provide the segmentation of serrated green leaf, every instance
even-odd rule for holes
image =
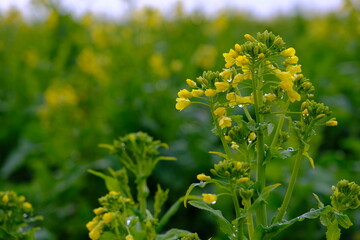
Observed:
[[[119,183],[117,179],[113,177],[106,175],[100,172],[99,172],[89,169],[88,172],[103,179],[105,182],[106,188],[107,186],[108,191],[112,191],[121,192],[121,188]]]
[[[289,227],[295,223],[307,219],[313,219],[317,218],[322,215],[323,215],[332,211],[332,209],[329,205],[325,207],[321,208],[315,210],[313,209],[308,212],[301,215],[288,221],[284,221],[279,223],[274,224],[265,227],[261,225],[257,226],[254,233],[254,240],[264,240],[271,239],[282,231]]]
[[[201,182],[199,183],[192,183],[189,187],[184,197],[184,206],[186,209],[187,205],[187,201],[189,197],[190,194],[195,187],[199,187],[203,188],[209,183],[207,182]]]
[[[338,222],[339,223],[341,227],[346,228],[346,229],[353,225],[353,224],[350,219],[346,214],[342,214],[337,212],[334,212],[335,217]]]
[[[191,233],[191,232],[185,230],[179,229],[170,229],[170,230],[163,234],[159,235],[154,239],[156,240],[175,240],[179,239],[179,238]]]
[[[334,222],[329,221],[328,224],[326,235],[326,239],[329,240],[339,240],[340,238],[341,232],[339,226],[338,228],[338,224],[337,220],[332,221]]]
[[[231,223],[225,218],[220,210],[218,210],[214,209],[204,202],[202,201],[189,201],[189,205],[190,204],[195,207],[206,211],[210,213],[214,216],[215,216],[221,230],[221,231],[229,236],[231,236],[233,233],[233,227]]]

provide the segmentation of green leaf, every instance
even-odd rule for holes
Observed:
[[[270,123],[268,123],[267,126],[267,135],[269,136],[272,132],[274,128],[274,124]]]
[[[119,183],[117,179],[113,177],[109,176],[106,175],[100,172],[99,172],[89,169],[88,172],[103,179],[105,182],[106,188],[107,186],[108,191],[112,191],[121,192],[121,188]]]
[[[331,212],[332,210],[331,206],[327,206],[322,208],[316,209],[312,209],[308,212],[301,215],[288,221],[285,221],[267,226],[265,227],[261,225],[257,226],[254,233],[254,240],[264,240],[271,239],[282,231],[289,227],[295,223],[307,219],[314,219],[324,214]]]
[[[209,205],[202,201],[189,201],[189,205],[190,204],[195,207],[206,211],[210,213],[214,216],[215,216],[221,230],[221,231],[229,236],[231,236],[233,233],[233,227],[231,223],[225,218],[220,210],[216,210],[209,206]]]
[[[338,224],[337,220],[332,221],[334,222],[329,221],[328,224],[326,235],[326,239],[329,240],[339,240],[341,232],[339,226],[338,228]]]
[[[154,239],[157,240],[177,240],[182,237],[188,234],[190,234],[190,232],[185,230],[179,229],[170,229],[170,230],[163,234],[159,235]]]
[[[318,207],[320,208],[324,207],[324,205],[319,198],[314,192],[313,194],[314,196],[318,202]]]
[[[348,228],[353,225],[353,224],[350,219],[346,214],[342,214],[337,212],[334,212],[335,217],[338,222],[341,226],[342,227],[347,229]]]
[[[248,210],[248,211],[247,215],[251,213],[254,213],[262,202],[265,202],[266,204],[266,199],[267,199],[271,191],[272,191],[282,184],[272,184],[274,185],[270,185],[266,187],[265,187],[259,196],[254,202]]]
[[[116,235],[114,233],[107,231],[106,231],[102,233],[100,239],[101,240],[111,240],[116,239]]]
[[[217,155],[225,159],[229,159],[228,158],[227,154],[219,152],[211,151],[209,151],[209,153]]]
[[[186,209],[187,205],[187,201],[189,197],[190,194],[195,187],[199,187],[204,188],[207,184],[209,182],[201,182],[199,183],[192,183],[189,187],[184,197],[184,206]]]

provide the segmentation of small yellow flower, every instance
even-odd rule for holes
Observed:
[[[235,92],[231,92],[226,95],[226,99],[230,101],[236,101],[236,96]]]
[[[5,204],[7,204],[9,201],[9,197],[6,193],[2,198],[2,202]]]
[[[284,40],[280,37],[276,37],[275,41],[274,42],[275,45],[281,44],[280,43]]]
[[[246,40],[251,41],[256,41],[254,37],[253,37],[249,34],[245,34],[244,36]]]
[[[239,44],[235,44],[235,50],[236,52],[241,53],[242,50],[240,45]]]
[[[125,240],[134,240],[133,236],[130,234],[126,236]]]
[[[201,97],[204,93],[204,91],[200,89],[193,89],[191,92],[192,96],[197,97]]]
[[[293,89],[293,82],[289,81],[282,81],[279,83],[279,87],[286,91],[292,91]]]
[[[308,115],[309,113],[308,114],[308,109],[304,109],[302,112],[302,115]]]
[[[239,74],[235,75],[235,76],[232,82],[233,87],[235,87],[245,79],[243,74]]]
[[[259,59],[264,59],[265,58],[265,54],[264,53],[260,53],[258,56]]]
[[[206,89],[205,92],[205,96],[212,97],[216,95],[217,91],[214,89]]]
[[[99,222],[97,220],[93,219],[93,220],[89,222],[86,224],[86,228],[90,231],[91,231],[97,226]]]
[[[254,141],[256,138],[257,137],[255,132],[251,132],[248,137],[248,138],[250,141]]]
[[[282,71],[275,73],[275,75],[279,80],[284,81],[294,81],[295,79],[295,78],[291,73],[286,71],[287,72],[280,72]]]
[[[241,56],[238,56],[235,60],[237,66],[241,66],[250,64],[250,63],[249,59],[245,56],[239,55]]]
[[[189,87],[193,88],[197,87],[197,86],[196,82],[190,79],[187,79],[186,81]]]
[[[273,102],[276,98],[276,96],[274,94],[270,93],[269,94],[265,94],[263,99],[265,103],[266,102]]]
[[[23,205],[23,209],[26,211],[30,211],[32,209],[32,205],[28,202],[24,202]]]
[[[229,84],[228,82],[215,82],[216,91],[219,92],[224,92],[228,90],[230,85]]]
[[[114,218],[115,217],[115,213],[111,212],[108,212],[104,214],[102,218],[105,224],[107,224],[111,222]]]
[[[231,127],[232,123],[232,119],[228,117],[224,116],[220,116],[222,117],[219,117],[218,122],[219,125],[222,129],[226,127]]]
[[[327,115],[323,114],[320,114],[316,116],[316,119],[321,119],[325,117]]]
[[[89,238],[92,240],[96,240],[100,239],[102,231],[101,225],[97,225],[94,229],[89,232]]]
[[[300,94],[293,90],[291,90],[287,92],[288,94],[288,96],[291,102],[298,101],[302,100],[301,99],[301,98]]]
[[[219,74],[223,77],[224,80],[227,80],[231,78],[232,74],[231,70],[227,69],[224,70],[224,71]]]
[[[286,59],[285,59],[284,63],[287,64],[297,64],[297,63],[299,59],[297,56],[294,56],[290,57]]]
[[[215,203],[217,199],[217,195],[213,194],[204,194],[206,193],[202,194],[203,200],[205,202],[209,204],[213,204]]]
[[[178,94],[179,98],[191,98],[192,96],[191,92],[186,89],[183,89],[179,91]]]
[[[106,211],[103,207],[100,207],[93,210],[93,212],[97,215],[98,215]]]
[[[236,96],[236,104],[240,105],[249,104],[254,104],[254,101],[253,96],[248,96],[244,97]]]
[[[301,72],[302,71],[301,69],[301,65],[289,65],[286,67],[286,71],[293,75]]]
[[[227,135],[225,136],[224,137],[227,142],[228,142],[232,141],[231,137]]]
[[[238,54],[237,52],[232,49],[230,49],[229,53],[224,53],[223,55],[224,57],[226,62],[225,67],[228,68],[235,64],[235,58],[237,58]]]
[[[231,147],[231,148],[236,150],[239,149],[239,145],[235,142],[233,140]]]
[[[175,108],[176,106],[176,109],[181,111],[182,110],[189,106],[191,103],[189,99],[183,98],[176,98],[176,103],[177,101]]]
[[[227,111],[226,112],[226,108],[222,107],[218,107],[215,111],[214,109],[214,114],[217,116],[222,116],[226,115]]]
[[[324,124],[327,126],[337,126],[338,124],[338,122],[334,119],[332,119],[328,121]]]
[[[237,180],[238,185],[239,184],[246,182],[250,180],[248,177],[243,177]]]
[[[201,181],[207,181],[211,180],[211,177],[204,174],[198,174],[197,177],[198,180]]]
[[[296,52],[294,48],[290,47],[292,48],[288,48],[281,52],[280,55],[283,57],[292,57],[294,56]]]

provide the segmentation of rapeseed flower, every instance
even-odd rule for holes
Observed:
[[[203,201],[209,204],[214,204],[217,200],[217,195],[213,194],[208,194],[204,193],[203,195],[202,193]]]
[[[176,103],[177,101],[175,108],[176,106],[176,109],[181,111],[182,110],[189,106],[191,103],[189,99],[183,98],[176,98]]]
[[[226,127],[231,127],[232,123],[232,119],[228,117],[224,116],[222,116],[218,118],[218,123],[219,125],[222,129]]]
[[[197,177],[198,180],[201,181],[207,181],[211,180],[211,177],[204,174],[198,174]]]

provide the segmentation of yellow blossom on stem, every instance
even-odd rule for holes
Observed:
[[[249,34],[245,34],[244,36],[246,40],[251,41],[256,41],[254,37],[253,37]]]
[[[204,91],[200,89],[193,89],[191,92],[192,96],[195,97],[202,97],[200,96],[204,95]]]
[[[287,92],[288,94],[289,100],[292,102],[296,101],[300,101],[301,99],[301,98],[300,94],[293,90],[291,90]]]
[[[233,87],[235,87],[245,79],[243,74],[239,74],[235,75],[235,76],[232,82]]]
[[[102,218],[105,224],[107,224],[111,222],[114,218],[115,217],[115,213],[111,212],[108,212],[104,214]]]
[[[179,91],[178,94],[179,98],[191,98],[192,96],[191,92],[186,89],[183,89]]]
[[[226,127],[231,127],[232,123],[232,119],[228,117],[224,116],[220,116],[222,117],[219,117],[218,122],[219,125],[222,129]]]
[[[218,108],[214,110],[214,114],[217,116],[221,116],[226,115],[227,112],[225,108],[223,107],[218,107]]]
[[[301,72],[301,65],[289,65],[286,67],[286,71],[293,75]]]
[[[256,138],[257,137],[255,132],[251,132],[249,135],[248,139],[251,141],[254,141]]]
[[[6,193],[2,198],[2,202],[5,204],[7,204],[9,201],[9,197]]]
[[[89,232],[89,238],[92,240],[96,240],[100,239],[100,238],[102,231],[102,227],[99,223],[96,227]]]
[[[99,222],[98,221],[93,219],[93,220],[89,222],[86,224],[86,228],[90,231],[91,231],[97,226]]]
[[[288,81],[282,81],[279,83],[279,87],[286,91],[290,91],[294,89],[292,89],[293,87],[293,83],[294,82],[290,81],[286,80]]]
[[[279,80],[284,81],[294,81],[295,79],[295,78],[291,73],[286,71],[284,72],[283,72],[279,71],[281,72],[276,72],[275,75]]]
[[[264,53],[260,53],[258,56],[259,59],[264,59],[265,58],[265,54]]]
[[[32,205],[28,202],[24,202],[23,205],[23,209],[26,211],[28,211],[32,209]]]
[[[337,126],[338,125],[338,121],[337,123],[336,119],[332,119],[328,121],[324,124],[327,126]]]
[[[285,59],[284,63],[286,64],[284,65],[291,64],[297,64],[297,63],[299,59],[297,56],[294,56],[290,57],[286,59]]]
[[[202,193],[203,201],[209,204],[213,204],[215,203],[217,199],[217,195],[213,194],[208,194],[204,193],[203,195]]]
[[[235,62],[237,66],[241,66],[250,64],[250,62],[248,58],[245,56],[242,55],[238,56],[235,60]]]
[[[269,94],[265,94],[263,99],[265,103],[266,102],[273,102],[276,98],[276,96],[274,94],[270,93]]]
[[[176,109],[181,111],[182,110],[189,106],[191,103],[189,99],[183,98],[176,98],[176,103],[177,101],[175,108],[176,106]]]
[[[235,51],[239,53],[242,51],[241,46],[239,44],[235,44]]]
[[[125,240],[134,240],[133,236],[130,234],[126,236]]]
[[[197,87],[197,86],[196,82],[190,79],[187,79],[186,81],[189,87],[193,88]]]
[[[211,177],[204,174],[198,174],[197,177],[198,180],[201,181],[207,181],[211,180]]]
[[[241,105],[248,104],[254,104],[254,101],[253,96],[248,96],[244,97],[236,96],[236,104],[240,105],[241,103]]]
[[[216,91],[219,92],[224,92],[228,90],[230,85],[229,84],[228,82],[215,82]]]
[[[250,180],[248,177],[243,177],[237,180],[238,185],[239,184],[246,182]]]
[[[226,68],[230,68],[231,66],[235,64],[235,59],[237,58],[238,54],[237,52],[232,49],[230,49],[229,53],[224,53],[223,55],[225,59],[226,63],[225,66]]]
[[[231,147],[231,148],[236,150],[239,149],[239,145],[235,142],[233,140]]]
[[[212,97],[216,95],[217,91],[214,89],[206,89],[205,92],[205,96]]]
[[[225,138],[224,139],[228,142],[232,141],[231,137],[227,135],[223,137]]]
[[[224,80],[226,80],[230,79],[232,74],[231,70],[227,69],[224,70],[224,71],[219,74],[222,76]]]
[[[97,215],[98,215],[106,211],[103,207],[100,207],[93,210],[93,212]]]
[[[290,57],[294,56],[296,52],[294,48],[290,47],[291,48],[288,48],[282,51],[280,54],[282,57]]]

